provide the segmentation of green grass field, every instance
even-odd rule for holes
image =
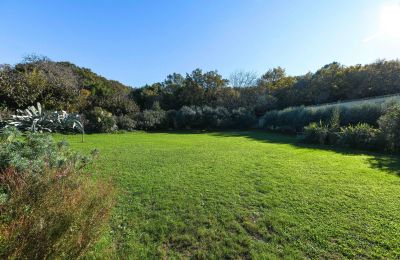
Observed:
[[[95,167],[102,178],[112,177],[118,192],[117,201],[110,224],[109,232],[102,237],[93,254],[99,256],[116,254],[124,258],[181,257],[214,258],[243,258],[306,257],[317,258],[370,257],[400,258],[400,160],[395,157],[347,150],[331,150],[321,147],[303,146],[297,143],[295,138],[258,132],[188,133],[139,133],[88,135],[84,144],[80,143],[80,136],[66,136],[74,149],[87,152],[94,148],[99,148],[101,155]]]

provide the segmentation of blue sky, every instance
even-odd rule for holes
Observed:
[[[400,24],[400,11],[390,14],[388,10],[397,10],[392,7],[400,6],[400,1],[370,0],[333,0],[329,1],[293,0],[280,1],[256,0],[182,0],[80,1],[76,0],[54,1],[21,1],[1,0],[0,5],[0,62],[13,64],[21,60],[24,55],[32,53],[45,55],[56,61],[65,60],[70,61],[80,66],[91,68],[93,71],[131,86],[137,86],[163,80],[167,74],[174,72],[185,73],[199,67],[205,70],[217,70],[227,78],[234,70],[251,70],[260,74],[273,67],[280,66],[285,67],[290,75],[297,75],[312,71],[332,61],[337,61],[347,65],[372,62],[378,58],[394,59],[400,57]],[[393,27],[386,25],[395,23]]]

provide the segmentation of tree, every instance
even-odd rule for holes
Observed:
[[[257,73],[256,73],[252,71],[247,71],[239,70],[232,73],[229,78],[229,82],[231,87],[235,88],[252,87],[256,85],[257,83],[258,78]]]

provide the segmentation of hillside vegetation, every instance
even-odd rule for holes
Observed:
[[[288,76],[284,69],[279,67],[269,70],[260,77],[248,72],[237,72],[232,74],[229,80],[224,78],[216,71],[203,72],[200,68],[184,75],[173,73],[163,81],[137,88],[131,88],[113,80],[108,80],[86,68],[82,68],[68,62],[55,62],[43,57],[29,56],[16,65],[2,65],[0,69],[0,120],[16,109],[22,109],[39,102],[48,110],[64,110],[85,114],[85,123],[89,132],[111,132],[117,129],[124,130],[142,129],[146,130],[179,129],[193,128],[207,129],[248,128],[257,126],[257,118],[269,111],[295,106],[310,105],[390,94],[400,93],[400,61],[379,60],[371,64],[351,66],[347,67],[335,62],[327,65],[313,73],[297,76]]]

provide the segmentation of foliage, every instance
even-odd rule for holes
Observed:
[[[218,107],[214,108],[207,106],[197,107],[199,106],[195,106],[189,107],[185,106],[178,110],[175,115],[173,119],[176,124],[176,128],[183,129],[235,129],[248,128],[253,127],[256,121],[255,116],[252,112],[245,108],[241,108],[230,110],[223,107]]]
[[[302,131],[302,127],[321,120],[327,124],[332,114],[332,107],[307,108],[303,106],[390,94],[400,93],[400,61],[396,60],[389,61],[379,60],[371,64],[346,67],[336,62],[325,65],[314,73],[296,76],[287,75],[285,69],[280,67],[270,69],[258,79],[253,72],[238,71],[232,74],[231,83],[216,71],[204,71],[198,68],[185,75],[174,73],[167,76],[165,80],[138,88],[131,88],[116,81],[106,79],[86,68],[82,68],[68,62],[54,62],[45,57],[32,56],[13,66],[3,64],[0,68],[0,100],[11,110],[20,109],[40,101],[46,109],[61,110],[89,115],[98,107],[119,118],[119,126],[132,130],[133,120],[138,119],[144,123],[137,123],[135,128],[150,129],[175,128],[182,117],[170,120],[169,116],[161,123],[162,114],[183,109],[182,115],[188,109],[183,107],[201,107],[197,110],[198,118],[203,119],[203,108],[210,107],[213,111],[212,121],[207,119],[212,125],[206,125],[202,122],[180,125],[184,127],[210,129],[232,127],[239,124],[221,119],[216,110],[226,109],[230,112],[243,108],[252,113],[251,117],[261,117],[265,114],[261,124],[266,128],[293,133]],[[377,119],[382,115],[381,106],[374,104],[350,108],[341,107],[340,115],[342,126],[364,123],[377,126]],[[96,127],[96,122],[90,122],[92,132],[110,131],[109,127]],[[157,102],[161,110],[153,112],[153,104]],[[126,124],[121,123],[122,118],[129,120]]]
[[[68,149],[68,144],[64,142],[55,143],[50,135],[36,132],[28,132],[23,136],[17,129],[9,127],[11,128],[4,128],[0,135],[0,171],[3,171],[9,168],[13,168],[19,172],[34,174],[39,174],[46,169],[51,169],[56,168],[61,170],[71,168],[82,168],[92,160],[88,157],[82,156]]]
[[[320,124],[312,123],[304,128],[303,136],[303,140],[308,143],[312,143],[334,145],[339,145],[352,148],[372,150],[383,150],[385,147],[385,143],[382,137],[381,130],[369,125],[365,123],[359,123],[356,125],[349,125],[344,127],[340,127],[340,109],[334,109],[329,124],[323,124],[320,120]]]
[[[387,149],[391,151],[400,151],[400,105],[395,105],[393,106],[389,106],[385,111],[384,115],[381,116],[378,121],[380,129],[381,129],[383,136],[387,144]]]
[[[275,110],[267,112],[260,120],[260,127],[272,130],[278,130],[284,128],[290,129],[292,133],[301,132],[303,128],[313,122],[317,122],[321,121],[326,124],[330,124],[332,119],[332,115],[335,115],[335,124],[337,129],[341,126],[354,125],[360,123],[366,123],[377,127],[379,117],[383,114],[384,108],[390,105],[385,103],[381,104],[374,104],[362,104],[350,107],[339,106],[303,107],[305,106],[297,107],[292,107],[281,110]]]
[[[91,176],[80,170],[92,160],[90,158],[71,151],[66,142],[56,143],[49,134],[35,133],[28,133],[23,137],[16,129],[6,128],[1,135],[0,148],[0,217],[0,258],[22,259],[33,258],[41,259],[48,258],[76,258],[81,256],[91,248],[103,231],[109,215],[109,211],[112,205],[112,189],[110,185],[100,181],[94,181]],[[95,156],[98,152],[93,152],[91,156]]]
[[[144,110],[141,114],[140,112],[139,121],[139,128],[145,130],[151,130],[164,129],[166,124],[166,119],[167,119],[165,110],[157,109],[155,110]]]
[[[122,115],[120,116],[116,116],[115,119],[118,129],[130,131],[137,129],[138,125],[138,123],[137,118],[132,118],[134,117],[126,115]]]
[[[59,111],[49,112],[43,110],[40,103],[37,103],[37,108],[33,106],[28,107],[24,110],[17,110],[17,115],[11,115],[12,119],[7,121],[7,125],[16,127],[21,130],[26,131],[37,132],[41,132],[45,131],[50,132],[56,131],[67,132],[71,130],[75,129],[79,130],[84,135],[84,128],[80,120],[80,116],[76,114],[69,114],[65,111]]]
[[[8,120],[11,116],[11,112],[5,107],[1,107],[0,105],[0,129],[6,125],[6,120]]]
[[[111,113],[105,110],[100,107],[94,107],[94,109],[89,111],[84,114],[85,116],[85,126],[89,132],[97,132],[108,133],[116,131],[118,128],[115,120]]]
[[[365,123],[374,126],[378,126],[378,121],[379,117],[383,114],[385,107],[390,105],[386,102],[382,104],[366,103],[350,107],[341,107],[341,121],[342,125],[355,125],[359,123]]]
[[[329,132],[329,126],[325,125],[321,122],[318,124],[314,122],[304,128],[304,132],[303,133],[304,137],[304,141],[308,143],[325,144],[327,144],[327,140]]]
[[[348,147],[360,149],[375,150],[380,150],[384,149],[384,143],[381,136],[381,131],[365,123],[361,123],[354,126],[351,125],[346,127],[342,127],[339,134],[340,138],[338,142],[340,145]]]

